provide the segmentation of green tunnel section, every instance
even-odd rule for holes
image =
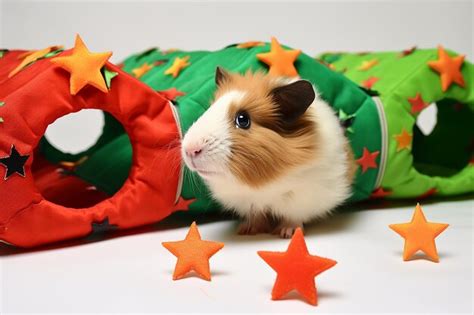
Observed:
[[[216,67],[220,66],[230,71],[243,73],[248,70],[257,71],[268,71],[268,66],[257,60],[256,54],[270,51],[270,44],[243,50],[233,45],[214,52],[206,51],[183,51],[163,52],[156,48],[128,57],[123,64],[123,70],[133,75],[135,69],[147,64],[153,67],[138,79],[157,91],[161,91],[175,88],[185,94],[177,98],[175,106],[179,114],[180,125],[183,133],[203,114],[212,101],[215,88],[214,76]],[[353,132],[347,133],[356,158],[361,157],[364,147],[373,152],[381,149],[380,123],[377,109],[373,100],[368,94],[342,75],[331,70],[310,56],[301,53],[295,64],[300,76],[312,82],[317,88],[322,98],[332,106],[337,115],[341,109],[346,115],[357,115],[352,125]],[[77,167],[76,174],[101,189],[111,194],[118,190],[128,175],[131,160],[133,155],[131,146],[125,133],[117,128],[117,123],[108,114],[104,128],[104,135],[95,146],[80,155],[89,158]],[[209,192],[199,176],[185,168],[181,196],[186,199],[197,198],[191,205],[189,210],[206,211],[220,207],[211,198]],[[372,168],[363,173],[358,169],[352,201],[367,199],[374,188],[378,173],[378,168]],[[176,78],[164,73],[173,63],[176,57],[182,58],[188,56],[190,65],[182,70]],[[78,156],[63,155],[43,140],[42,151],[51,160],[77,160]],[[380,155],[376,161],[380,164]]]
[[[357,54],[353,53],[333,53],[323,54],[320,58],[331,65],[334,70],[342,73],[357,84],[362,84],[370,78],[377,78],[371,89],[379,93],[384,107],[388,128],[388,149],[387,164],[382,182],[383,189],[390,192],[389,197],[396,198],[417,197],[432,194],[443,196],[474,192],[474,169],[472,161],[474,144],[474,66],[465,60],[460,70],[465,82],[465,87],[453,83],[445,92],[442,91],[440,74],[429,67],[428,62],[438,60],[438,51],[434,49],[421,50],[413,49],[404,53],[396,52],[372,53]],[[411,101],[419,94],[425,105],[435,103],[437,108],[437,122],[432,132],[428,135],[424,135],[415,123],[420,112],[413,109]],[[400,149],[397,139],[404,129],[413,137],[410,147]],[[448,51],[449,57],[457,54]],[[373,66],[363,69],[370,62]]]

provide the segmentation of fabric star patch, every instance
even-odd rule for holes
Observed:
[[[4,166],[6,169],[4,177],[4,180],[6,180],[15,173],[25,178],[25,170],[24,166],[30,155],[21,155],[17,150],[13,144],[10,151],[10,155],[5,157],[0,158],[0,164]]]
[[[417,47],[418,46],[412,46],[411,48],[403,50],[400,54],[400,57],[405,57],[412,54],[412,53],[416,51]]]
[[[169,242],[163,242],[162,245],[178,258],[173,275],[173,280],[177,280],[182,278],[189,272],[193,270],[205,280],[210,281],[211,279],[209,260],[212,256],[224,247],[224,243],[202,240],[196,224],[197,223],[193,222],[185,239],[181,241]]]
[[[114,230],[118,228],[118,226],[113,224],[110,224],[109,219],[107,216],[102,222],[93,222],[91,225],[91,229],[92,227],[91,233],[95,234],[99,234],[104,233],[109,231]]]
[[[184,68],[188,67],[190,64],[189,62],[190,56],[186,56],[182,58],[178,57],[175,58],[172,65],[165,72],[165,74],[173,76],[173,78],[176,78]]]
[[[278,274],[272,290],[272,299],[276,300],[280,299],[294,289],[309,303],[313,305],[317,305],[317,291],[314,278],[318,275],[334,266],[337,262],[331,259],[311,255],[308,251],[301,228],[298,228],[293,236],[286,252],[279,252],[259,251],[258,255]]]
[[[450,224],[428,222],[423,213],[421,206],[418,203],[410,223],[392,224],[388,226],[405,239],[405,242],[403,256],[403,260],[406,261],[410,259],[417,251],[423,251],[433,262],[439,262],[439,258],[435,242],[435,238],[445,230]]]
[[[463,75],[461,72],[461,68],[464,62],[465,55],[461,55],[453,57],[451,58],[441,45],[438,48],[438,60],[428,62],[428,64],[434,71],[438,72],[441,78],[441,84],[443,93],[454,83],[458,84],[459,86],[464,87],[465,85]]]
[[[415,97],[411,98],[408,98],[408,101],[411,105],[411,110],[412,114],[417,114],[421,112],[422,110],[428,106],[428,103],[425,103],[422,98],[421,94],[418,92]]]
[[[153,65],[151,65],[145,62],[144,64],[143,64],[139,67],[132,70],[132,72],[137,79],[141,78],[141,77],[153,68]]]
[[[368,89],[372,89],[373,85],[380,80],[376,77],[371,76],[373,77],[369,77],[367,80],[363,81],[361,85],[365,88]]]
[[[360,71],[364,71],[368,70],[373,67],[379,63],[377,59],[373,59],[371,60],[367,60],[362,62],[362,63],[357,69]]]
[[[0,58],[1,58],[9,51],[7,49],[0,49]]]
[[[264,46],[265,44],[264,42],[258,41],[249,41],[247,42],[241,43],[236,46],[236,48],[242,49],[246,49],[260,46]]]
[[[279,43],[276,38],[272,37],[271,42],[271,48],[270,52],[266,53],[261,53],[256,55],[258,60],[262,61],[270,67],[269,74],[277,76],[284,76],[293,77],[299,75],[294,65],[294,63],[298,57],[301,53],[301,50],[287,50],[283,49]]]
[[[352,127],[353,124],[356,116],[355,114],[347,114],[344,110],[340,109],[339,109],[338,113],[338,117],[342,126],[346,129],[347,132],[354,133],[354,131]]]
[[[62,46],[51,46],[40,50],[32,51],[27,52],[26,54],[22,54],[21,56],[23,59],[21,63],[14,69],[10,72],[8,76],[9,78],[13,76],[29,65],[40,59],[42,59],[50,57],[52,52],[56,52],[57,53],[61,51],[62,51]]]
[[[70,91],[71,95],[76,95],[85,85],[90,84],[106,94],[108,89],[105,81],[100,71],[112,54],[112,52],[96,53],[91,53],[87,48],[79,35],[77,34],[72,54],[68,56],[57,57],[50,60],[70,73]]]
[[[380,187],[373,191],[370,197],[372,199],[384,198],[390,195],[392,192],[381,187]]]
[[[360,165],[362,169],[362,173],[365,173],[368,169],[372,168],[376,169],[377,167],[376,159],[380,153],[379,151],[371,152],[365,147],[363,149],[363,156],[355,161]]]
[[[110,90],[111,86],[111,80],[118,75],[118,73],[110,70],[106,67],[104,66],[101,70],[101,72],[103,76],[106,83],[107,88]]]
[[[156,91],[160,94],[164,96],[167,100],[171,101],[175,101],[177,97],[185,95],[185,93],[180,91],[173,87],[171,88],[166,90]]]
[[[173,211],[188,211],[189,209],[190,204],[191,204],[196,200],[195,198],[191,199],[184,199],[184,198],[180,196],[173,208]]]
[[[409,149],[411,148],[412,140],[412,135],[410,134],[403,128],[401,133],[396,135],[394,135],[394,137],[397,142],[397,152],[404,149]]]

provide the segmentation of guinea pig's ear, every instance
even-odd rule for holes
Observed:
[[[217,86],[221,85],[224,82],[230,79],[230,74],[226,71],[220,67],[218,67],[220,66],[216,67],[215,80]]]
[[[285,122],[291,123],[297,120],[300,116],[304,114],[307,109],[313,102],[316,96],[313,86],[309,81],[304,80],[300,80],[295,82],[282,86],[276,88],[271,91],[271,95],[274,101],[277,105],[282,117]]]

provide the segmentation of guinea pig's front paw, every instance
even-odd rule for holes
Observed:
[[[240,235],[254,235],[262,233],[269,233],[271,230],[271,224],[263,214],[262,216],[254,217],[250,219],[249,218],[245,219],[239,224],[237,232]]]
[[[292,237],[296,231],[297,227],[303,229],[303,225],[301,224],[282,223],[277,227],[273,230],[272,234],[277,235],[279,235],[281,238],[288,239]]]

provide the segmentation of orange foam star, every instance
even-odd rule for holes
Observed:
[[[142,76],[153,68],[153,65],[149,65],[149,64],[145,62],[144,64],[143,64],[139,67],[132,69],[132,72],[136,78],[138,78],[142,77]]]
[[[364,71],[368,70],[373,67],[379,63],[377,59],[373,59],[371,60],[367,60],[362,62],[362,63],[358,68],[359,71]]]
[[[30,51],[24,54],[22,54],[23,59],[21,63],[14,69],[9,73],[8,77],[12,77],[13,76],[20,71],[30,64],[44,57],[51,52],[62,48],[62,46],[50,46],[48,47],[40,50]]]
[[[95,53],[91,53],[87,48],[79,35],[77,35],[75,41],[75,45],[72,51],[72,55],[57,57],[51,60],[54,63],[70,73],[70,93],[75,96],[83,87],[89,84],[95,87],[101,91],[107,93],[108,89],[104,78],[101,72],[101,69],[106,63],[112,54],[112,52]]]
[[[309,254],[303,234],[302,230],[298,228],[293,236],[286,252],[279,252],[259,251],[258,254],[271,268],[277,272],[277,277],[272,290],[272,299],[276,300],[280,299],[294,289],[312,305],[317,305],[317,291],[314,278],[318,275],[334,266],[337,262],[331,259],[321,257]]]
[[[403,128],[401,133],[394,136],[398,144],[397,148],[397,152],[403,149],[410,149],[412,142],[412,138],[414,137]]]
[[[270,52],[266,53],[261,53],[256,55],[258,60],[262,61],[270,67],[269,74],[279,76],[284,76],[293,77],[299,75],[294,65],[294,63],[300,54],[302,50],[287,50],[283,49],[279,43],[276,38],[272,37],[271,42],[271,48]]]
[[[204,279],[210,281],[211,279],[209,260],[214,254],[224,247],[224,243],[202,240],[195,222],[193,222],[185,239],[181,241],[169,242],[163,242],[162,245],[178,258],[173,275],[173,280],[177,280],[182,278],[189,272],[193,270]]]
[[[366,148],[364,146],[362,157],[356,160],[356,164],[357,162],[362,168],[362,173],[364,173],[370,168],[377,168],[377,164],[375,160],[380,153],[379,151],[371,152]]]
[[[435,262],[439,262],[439,258],[436,247],[435,238],[445,230],[450,224],[428,222],[423,213],[421,206],[417,203],[411,222],[408,223],[394,224],[389,225],[389,227],[405,239],[403,258],[406,261],[410,259],[417,251],[421,250],[431,259]]]
[[[465,55],[461,55],[453,57],[449,56],[442,46],[438,46],[438,60],[428,62],[428,65],[434,70],[440,74],[441,80],[442,91],[444,92],[450,87],[453,82],[457,84],[462,87],[466,86],[465,85],[463,75],[461,72],[461,68],[464,62]]]
[[[172,65],[165,71],[165,74],[171,75],[175,78],[178,76],[183,69],[190,65],[190,63],[188,62],[190,58],[190,56],[186,56],[182,58],[178,57],[175,58]]]
[[[236,46],[236,48],[244,49],[256,47],[260,46],[264,46],[265,44],[264,42],[258,41],[249,41],[247,42],[241,43]]]

